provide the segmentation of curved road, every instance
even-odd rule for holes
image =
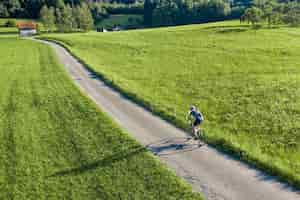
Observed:
[[[42,41],[53,47],[58,56],[59,60],[65,67],[71,77],[83,92],[91,98],[101,109],[107,113],[122,127],[141,143],[146,146],[165,163],[177,173],[177,175],[183,178],[192,185],[193,189],[203,193],[208,200],[300,200],[300,192],[292,189],[284,184],[280,183],[274,178],[267,175],[227,156],[206,145],[199,145],[197,141],[189,140],[188,136],[185,132],[178,129],[128,100],[106,85],[68,53],[65,49],[58,45],[50,42]]]

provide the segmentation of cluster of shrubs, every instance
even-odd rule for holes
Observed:
[[[52,31],[56,29],[57,31],[62,32],[85,31],[87,31],[93,29],[94,23],[90,9],[88,5],[84,3],[80,5],[72,6],[68,4],[63,4],[58,8],[43,6],[40,12],[40,20],[43,24],[46,31]]]
[[[144,7],[144,19],[145,25],[150,26],[178,25],[196,23],[201,23],[205,22],[218,21],[235,18],[239,18],[243,13],[245,9],[244,5],[230,3],[229,1],[225,0],[159,0],[161,1],[153,0],[145,0]]]
[[[100,21],[104,19],[109,17],[110,15],[119,14],[139,14],[143,15],[144,13],[144,7],[143,3],[128,4],[124,4],[118,3],[119,4],[103,3],[95,3],[91,5],[91,12],[94,20],[96,21]]]
[[[143,3],[137,3],[133,4],[106,4],[105,7],[108,13],[111,14],[144,14],[144,8]]]
[[[4,23],[2,26],[5,27],[16,27],[16,20],[10,19],[5,22]]]
[[[276,1],[268,0],[270,1],[255,1],[252,7],[246,9],[244,13],[241,17],[241,22],[245,21],[252,24],[254,26],[259,27],[263,22],[267,22],[269,26],[274,25],[281,24],[285,24],[293,26],[300,26],[300,3],[299,3],[295,1],[291,1],[284,3],[280,3]]]

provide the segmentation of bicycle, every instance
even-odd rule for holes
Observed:
[[[202,128],[198,127],[196,134],[195,132],[195,128],[193,124],[192,120],[190,120],[190,125],[192,137],[194,137],[194,139],[199,139],[199,141],[202,137],[203,139],[204,134],[204,130],[203,132]]]

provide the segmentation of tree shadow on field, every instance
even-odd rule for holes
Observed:
[[[195,150],[201,147],[203,145],[199,145],[199,142],[193,140],[187,137],[178,137],[174,138],[168,138],[153,142],[143,147],[144,146],[137,145],[129,149],[121,151],[97,161],[81,165],[81,166],[68,169],[56,172],[46,177],[52,177],[72,175],[77,175],[99,168],[109,166],[114,163],[123,160],[128,159],[131,157],[144,152],[151,151],[154,155],[161,156],[171,155]]]
[[[247,24],[242,24],[238,25],[225,25],[221,26],[223,25],[211,26],[205,27],[202,29],[208,29],[206,30],[215,29],[215,30],[222,29],[244,29],[248,30],[246,29],[251,27],[251,26]]]
[[[208,30],[212,30],[216,32],[215,33],[225,34],[226,33],[239,33],[253,30],[255,31],[262,30],[266,30],[279,29],[283,26],[266,26],[259,24],[253,26],[253,25],[248,24],[246,25],[240,25],[216,26],[211,26],[203,28],[204,29]]]
[[[249,29],[243,28],[230,28],[228,29],[220,29],[215,32],[218,33],[223,34],[230,33],[235,33],[244,32],[248,30]]]
[[[0,35],[17,35],[19,33],[17,32],[0,32]],[[1,30],[1,29],[0,28],[0,30]]]
[[[136,146],[132,148],[125,151],[118,152],[112,155],[106,157],[100,160],[85,164],[81,165],[83,166],[75,167],[73,168],[60,171],[48,176],[49,177],[63,176],[70,175],[77,175],[96,169],[96,168],[108,166],[116,162],[127,159],[133,156],[147,151],[147,149],[148,148],[137,145]]]

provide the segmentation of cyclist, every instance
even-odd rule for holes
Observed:
[[[187,119],[193,123],[191,123],[192,127],[193,134],[195,138],[195,139],[199,136],[197,135],[200,130],[200,135],[201,133],[201,128],[200,126],[204,120],[204,118],[201,112],[197,110],[198,109],[194,106],[191,106],[189,111],[188,114]],[[194,121],[191,121],[192,120]]]

